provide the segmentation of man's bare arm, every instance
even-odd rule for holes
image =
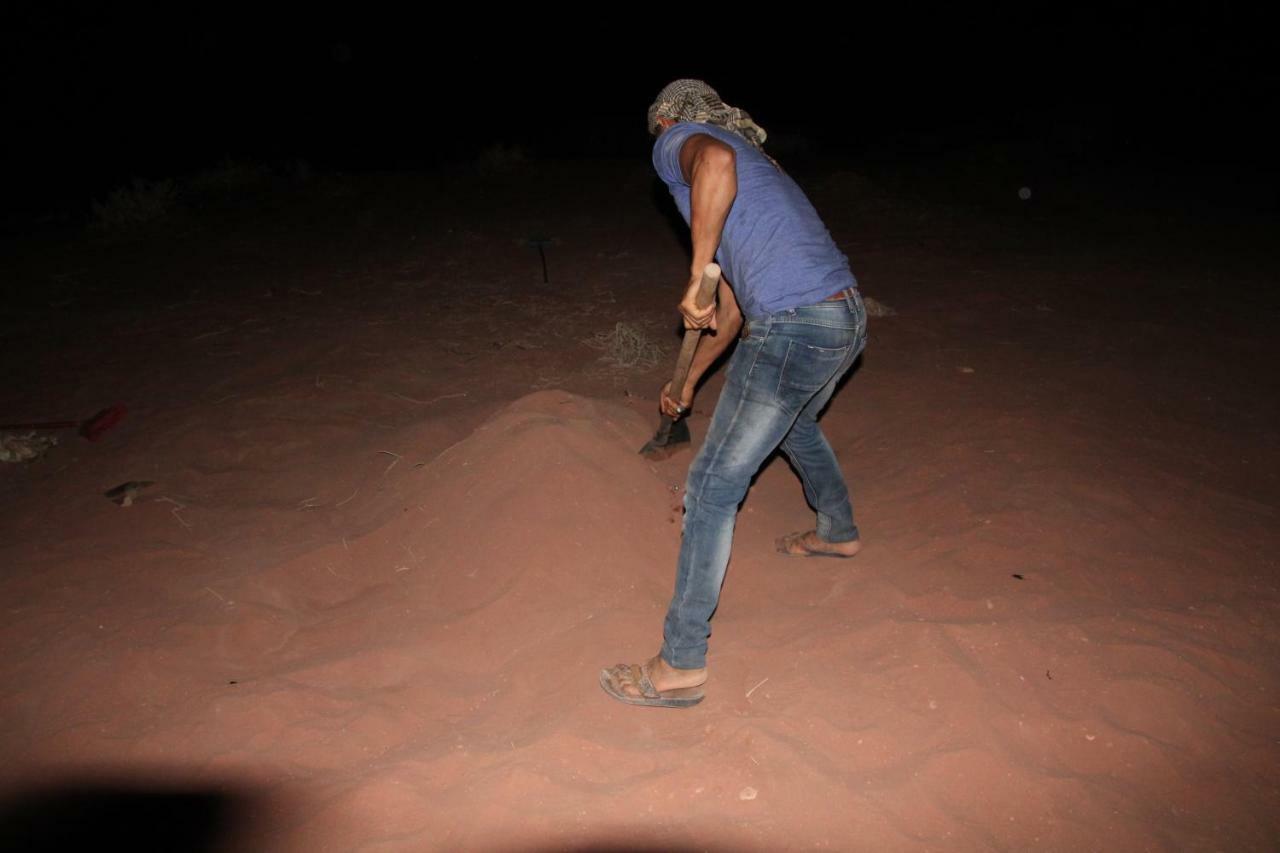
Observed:
[[[702,271],[713,260],[721,239],[723,228],[737,193],[736,156],[732,147],[706,134],[695,134],[682,145],[679,159],[683,175],[690,186],[690,225],[693,250],[689,288],[680,306],[687,328],[716,328],[719,320],[714,308],[697,309],[695,298]]]
[[[701,378],[710,367],[725,351],[737,336],[742,326],[743,318],[730,283],[722,278],[719,285],[716,313],[716,332],[701,335],[688,375],[684,390],[680,395],[680,404],[686,408],[691,406],[697,386]],[[680,413],[675,407],[675,401],[670,398],[670,388],[665,388],[659,403],[663,412],[673,417],[678,417]]]

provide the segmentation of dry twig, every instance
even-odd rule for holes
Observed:
[[[403,457],[399,454],[383,450],[378,451],[378,453],[388,455],[394,457],[393,460],[383,472],[384,477]]]

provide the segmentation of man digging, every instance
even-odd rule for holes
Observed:
[[[736,336],[741,338],[727,365],[727,377],[702,446],[691,465],[685,491],[683,533],[674,593],[666,616],[662,651],[644,664],[619,664],[600,672],[600,685],[613,697],[627,704],[684,708],[702,701],[710,626],[729,559],[736,514],[753,478],[767,457],[780,445],[800,476],[808,502],[817,512],[816,528],[777,539],[777,551],[792,556],[853,557],[861,547],[847,488],[837,460],[815,419],[866,344],[866,314],[850,267],[801,189],[761,150],[767,134],[745,112],[724,104],[712,88],[698,80],[678,80],[665,87],[647,113],[649,129],[656,137],[652,161],[691,229],[693,252],[690,283],[679,308],[686,328],[704,330],[678,403],[667,385],[660,394],[661,411],[674,418],[689,412],[699,379]],[[703,269],[714,258],[724,269],[715,304],[700,310],[695,299]]]

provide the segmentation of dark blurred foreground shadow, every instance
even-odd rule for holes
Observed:
[[[627,841],[613,841],[601,840],[558,847],[500,848],[500,853],[731,853],[750,853],[750,848],[734,847],[718,847],[714,845],[686,844],[663,844],[658,841],[647,841],[643,843],[628,844]]]
[[[192,851],[200,853],[229,849],[228,845],[246,823],[250,802],[248,795],[224,789],[157,784],[94,781],[50,786],[6,797],[0,804],[0,851],[62,851],[95,849]]]

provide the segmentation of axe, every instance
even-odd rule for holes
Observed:
[[[666,458],[680,445],[689,443],[691,437],[687,424],[682,418],[674,419],[664,413],[655,436],[638,451],[643,455],[656,459]],[[686,329],[670,387],[677,400],[681,396],[702,331],[698,329]],[[705,308],[712,304],[721,276],[721,269],[715,262],[705,266],[695,301],[696,307]]]

